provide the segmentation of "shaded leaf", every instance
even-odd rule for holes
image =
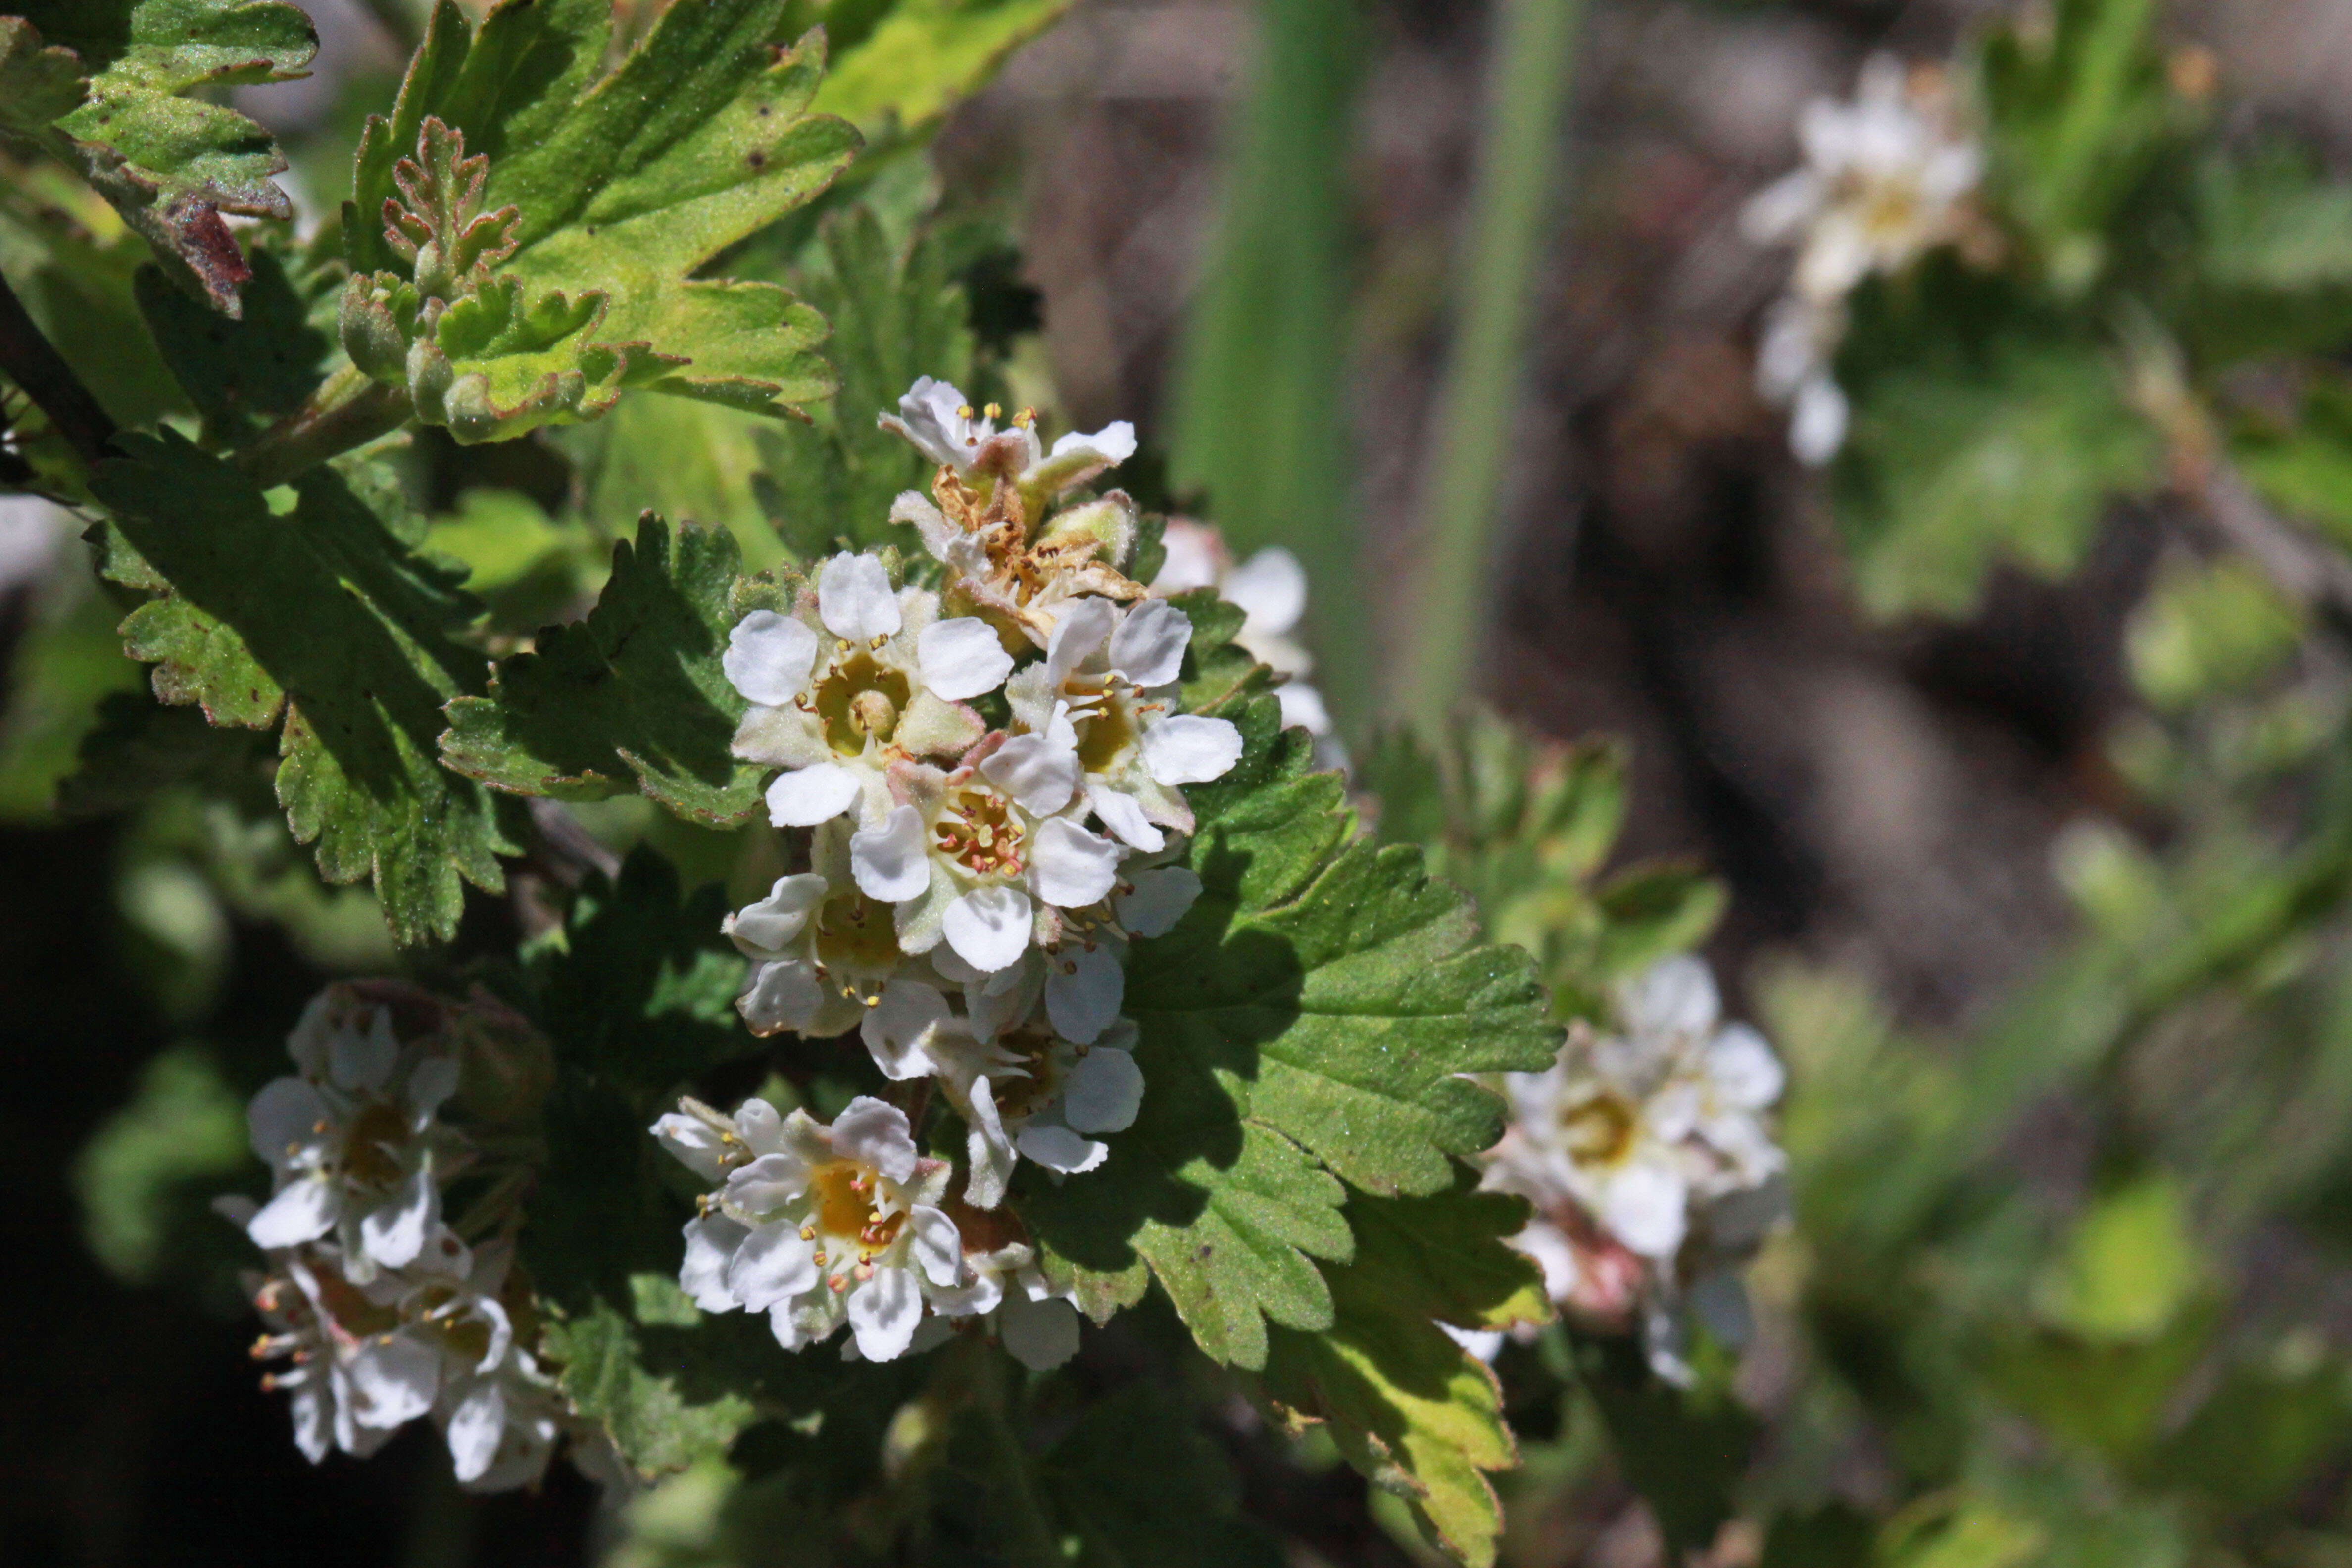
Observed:
[[[583,622],[543,628],[535,651],[499,661],[487,696],[453,700],[441,752],[450,767],[504,791],[575,799],[601,798],[633,784],[681,816],[722,826],[745,820],[758,804],[761,767],[734,759],[730,745],[746,705],[719,664],[735,616],[729,603],[740,560],[733,538],[724,531],[688,529],[677,532],[648,513],[635,542],[614,546],[613,573],[593,609]]]
[[[281,516],[241,472],[171,434],[121,438],[125,457],[99,467],[91,484],[113,516],[100,538],[109,577],[155,595],[122,621],[125,649],[152,665],[155,694],[168,704],[199,703],[213,723],[268,730],[284,717],[276,790],[297,841],[315,845],[320,873],[331,883],[372,877],[395,936],[405,944],[454,934],[462,904],[461,879],[495,892],[504,887],[498,855],[518,853],[511,807],[438,765],[436,742],[446,700],[482,688],[484,662],[450,636],[477,614],[473,602],[409,549],[420,528],[393,487],[361,461],[313,469],[296,482],[294,510]]]

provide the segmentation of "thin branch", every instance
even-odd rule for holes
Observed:
[[[2314,611],[2340,636],[2352,641],[2352,561],[2271,511],[2232,465],[2217,459],[2207,464],[2196,493],[2203,515],[2218,534],[2252,561],[2284,595]]]
[[[105,458],[118,426],[36,324],[4,277],[0,277],[0,369],[37,405],[85,463],[93,466]]]

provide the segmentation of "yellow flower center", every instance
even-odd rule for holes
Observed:
[[[1023,872],[1026,831],[1008,800],[985,785],[974,782],[950,792],[932,826],[935,851],[977,876],[1011,878]]]
[[[1564,1110],[1560,1120],[1561,1139],[1572,1159],[1581,1164],[1615,1164],[1632,1152],[1638,1121],[1635,1109],[1621,1097],[1604,1092]]]
[[[835,1160],[820,1166],[813,1173],[811,1184],[816,1199],[815,1226],[826,1238],[848,1242],[867,1257],[888,1247],[907,1222],[908,1211],[903,1209],[887,1215],[877,1214],[878,1175],[870,1167],[853,1160]]]
[[[404,1173],[393,1149],[406,1141],[409,1130],[399,1110],[385,1100],[371,1098],[346,1128],[341,1163],[342,1173],[349,1179],[368,1186],[385,1189],[397,1184]]]
[[[870,652],[861,651],[835,664],[816,684],[813,705],[829,747],[840,756],[858,756],[864,752],[868,735],[887,744],[910,697],[910,684],[905,673],[879,662]]]

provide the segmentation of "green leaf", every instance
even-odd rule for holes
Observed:
[[[343,237],[353,274],[345,343],[379,380],[411,382],[422,418],[448,424],[461,440],[503,439],[540,423],[593,418],[632,384],[774,415],[827,394],[832,382],[814,351],[824,322],[776,286],[696,276],[719,253],[822,191],[859,145],[856,131],[839,119],[806,112],[823,68],[822,34],[791,46],[784,34],[788,0],[723,0],[667,8],[646,37],[601,75],[610,28],[609,8],[593,0],[502,0],[474,31],[453,0],[440,0],[389,119],[372,119],[361,145]],[[500,224],[476,255],[445,257],[417,236],[462,230],[479,214]],[[488,165],[478,197],[444,132]],[[422,374],[389,351],[423,334],[433,340]],[[430,187],[427,214],[398,200]],[[453,261],[481,261],[461,278]],[[407,191],[396,188],[411,150]]]
[[[2196,225],[2195,268],[2179,328],[2201,363],[2216,367],[2257,355],[2328,353],[2352,335],[2352,189],[2332,180],[2307,153],[2290,144],[2273,144],[2242,160],[2214,156],[2197,171],[2189,191]]]
[[[147,1063],[131,1099],[100,1124],[74,1163],[73,1184],[81,1206],[83,1232],[91,1251],[114,1278],[131,1285],[150,1284],[163,1275],[174,1254],[203,1244],[206,1199],[244,1171],[248,1158],[244,1102],[224,1079],[211,1055],[201,1047],[180,1045]]]
[[[232,319],[201,307],[152,267],[142,268],[134,283],[139,310],[171,374],[204,418],[209,437],[239,445],[302,406],[323,378],[336,346],[332,335],[312,322],[322,294],[331,293],[331,282],[317,272],[297,279],[275,247],[256,245],[250,257],[251,275],[243,287],[241,315]]]
[[[495,892],[504,887],[498,855],[518,853],[511,807],[438,765],[436,741],[448,699],[482,689],[484,660],[451,638],[478,609],[442,573],[410,553],[421,527],[391,485],[361,461],[314,469],[295,483],[292,510],[281,516],[242,472],[171,434],[121,438],[126,457],[100,466],[91,485],[113,518],[101,535],[107,576],[155,595],[122,621],[124,645],[132,657],[154,664],[153,689],[165,703],[200,703],[213,723],[268,730],[283,716],[276,792],[298,842],[314,844],[321,875],[335,884],[372,876],[394,936],[404,944],[454,935],[462,905],[461,879]]]
[[[1312,1258],[1346,1259],[1354,1247],[1339,1211],[1346,1182],[1370,1194],[1436,1193],[1453,1184],[1453,1160],[1488,1147],[1500,1131],[1499,1102],[1460,1074],[1545,1066],[1558,1043],[1523,954],[1476,944],[1475,915],[1465,898],[1423,875],[1418,851],[1356,842],[1339,776],[1310,773],[1307,737],[1280,729],[1278,703],[1261,695],[1225,705],[1246,740],[1243,759],[1224,779],[1190,791],[1199,826],[1188,854],[1204,890],[1188,917],[1166,936],[1136,944],[1129,967],[1125,1008],[1142,1031],[1136,1057],[1147,1080],[1141,1112],[1098,1173],[1060,1188],[1029,1175],[1021,1206],[1059,1273],[1076,1280],[1093,1310],[1138,1296],[1150,1268],[1211,1356],[1254,1368],[1266,1356],[1265,1321],[1311,1331],[1331,1323],[1331,1296]]]
[[[5,714],[0,714],[0,820],[39,821],[50,816],[61,781],[74,771],[76,754],[114,697],[142,685],[141,667],[125,658],[114,626],[120,615],[84,573],[60,573],[37,603],[9,661]],[[128,700],[142,707],[152,706],[142,695]]]
[[[733,758],[730,743],[746,705],[719,664],[736,616],[730,598],[740,560],[730,534],[690,528],[677,533],[648,513],[635,542],[615,545],[612,577],[585,621],[542,629],[536,650],[499,661],[488,696],[453,700],[441,752],[448,766],[504,791],[574,799],[601,798],[633,784],[681,816],[729,826],[747,819],[759,802],[761,768]]]
[[[1866,609],[1882,617],[1919,610],[1958,616],[1974,606],[1991,566],[2004,561],[2042,577],[2061,577],[2078,565],[2112,497],[2155,481],[2158,439],[2121,396],[2114,367],[2090,344],[2053,334],[2029,333],[2022,326],[1971,346],[1915,342],[1911,362],[1873,376],[1856,388],[1853,435],[1835,468],[1837,520],[1854,563],[1857,589]]]
[[[1657,1379],[1642,1348],[1631,1335],[1579,1341],[1575,1347],[1580,1377],[1601,1412],[1621,1467],[1656,1515],[1671,1560],[1707,1548],[1737,1509],[1733,1489],[1747,1469],[1759,1423],[1729,1390],[1727,1358],[1707,1358],[1696,1385],[1685,1391]]]
[[[2269,505],[2316,526],[2339,548],[2352,548],[2352,388],[2337,378],[2316,374],[2305,393],[2297,421],[2284,427],[2271,421],[2248,419],[2231,433],[2231,452],[2246,478]]]
[[[1475,1191],[1475,1178],[1465,1171],[1448,1191],[1418,1198],[1351,1197],[1346,1212],[1356,1244],[1352,1261],[1325,1267],[1334,1302],[1334,1321],[1326,1332],[1275,1330],[1262,1383],[1266,1394],[1298,1417],[1328,1422],[1343,1455],[1375,1484],[1406,1497],[1425,1531],[1456,1560],[1480,1568],[1493,1562],[1503,1517],[1487,1473],[1517,1463],[1494,1374],[1435,1325],[1485,1328],[1545,1321],[1551,1311],[1533,1264],[1500,1244],[1527,1223],[1527,1206],[1519,1199]]]
[[[223,214],[287,218],[291,205],[269,178],[288,166],[266,129],[226,107],[187,95],[195,89],[284,80],[301,76],[317,50],[316,34],[299,8],[269,0],[14,0],[16,16],[0,19],[0,129],[32,136],[81,174],[183,279],[195,286],[225,314],[238,313],[238,287],[250,274]]]
[[[76,768],[57,784],[57,810],[67,817],[90,816],[127,809],[173,785],[190,783],[226,793],[252,779],[267,780],[274,771],[265,738],[247,730],[215,728],[196,708],[163,706],[142,691],[110,694],[99,707],[94,723],[81,738]],[[117,652],[121,638],[109,637]]]
[[[676,1378],[647,1370],[635,1331],[618,1309],[602,1300],[577,1317],[553,1317],[545,1326],[540,1347],[558,1367],[560,1386],[580,1416],[601,1424],[625,1462],[646,1477],[685,1469],[698,1458],[722,1456],[738,1434],[757,1417],[750,1399],[728,1393],[698,1404],[680,1392]]]
[[[710,885],[683,895],[676,870],[655,851],[640,846],[624,862],[616,883],[593,874],[575,895],[566,919],[562,944],[538,955],[532,973],[541,1018],[564,1059],[595,1072],[604,1083],[631,1098],[631,1115],[657,1110],[683,1080],[718,1063],[756,1051],[760,1044],[744,1031],[731,1004],[744,979],[745,963],[719,932],[728,907],[721,889]]]
[[[930,468],[908,443],[875,425],[920,375],[930,375],[970,389],[974,350],[963,291],[949,283],[939,242],[925,233],[895,253],[874,213],[864,204],[828,217],[819,228],[825,267],[809,271],[807,295],[835,325],[828,351],[840,378],[838,395],[810,427],[777,429],[761,443],[767,468],[756,489],[788,551],[806,563],[838,547],[863,549],[891,543],[921,559],[912,527],[888,521],[891,504],[902,490],[927,489]]]
[[[2240,559],[2225,558],[2200,566],[2171,565],[2161,572],[2151,593],[2136,610],[2126,629],[2126,649],[2134,682],[2154,706],[2172,711],[2182,711],[2204,699],[2249,689],[2277,669],[2299,647],[2305,630],[2302,617],[2261,573]]]
[[[1237,1515],[1238,1489],[1218,1447],[1198,1427],[1194,1412],[1184,1403],[1147,1383],[1135,1383],[1092,1405],[1039,1461],[1039,1476],[1067,1537],[1076,1537],[1079,1568],[1150,1564],[1156,1568],[1276,1568],[1286,1560],[1277,1542],[1264,1528]]]
[[[1057,20],[1071,0],[899,0],[860,41],[840,47],[834,68],[816,96],[814,109],[843,117],[872,133],[891,121],[907,129],[926,127],[984,84],[1011,52]]]
[[[2012,24],[1990,32],[1982,46],[1981,78],[1990,167],[1988,180],[2000,207],[2026,229],[2055,282],[2070,292],[2088,285],[2104,265],[2105,233],[2110,219],[2159,155],[2174,110],[2150,27],[2154,0],[2058,0],[2048,26],[2038,31]]]

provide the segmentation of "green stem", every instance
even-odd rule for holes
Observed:
[[[0,369],[26,395],[86,465],[95,466],[105,457],[116,429],[113,420],[31,318],[4,277],[0,277]]]
[[[1455,344],[1440,400],[1418,612],[1395,691],[1402,715],[1431,730],[1453,710],[1470,681],[1482,633],[1492,618],[1484,608],[1496,508],[1508,435],[1526,359],[1525,326],[1532,278],[1552,205],[1560,153],[1559,130],[1571,85],[1582,0],[1501,0],[1492,47],[1486,125],[1472,197],[1470,254],[1458,309]]]
[[[327,379],[306,405],[236,456],[236,464],[265,488],[282,483],[334,457],[397,429],[414,415],[414,405],[404,388],[380,384],[348,363]]]
[[[997,1539],[1009,1562],[1022,1568],[1062,1568],[1067,1560],[1036,1489],[1028,1454],[1007,1415],[1013,1396],[1007,1375],[1006,1356],[993,1347],[975,1341],[978,1357],[975,1407],[984,1425],[988,1455],[988,1484]]]

